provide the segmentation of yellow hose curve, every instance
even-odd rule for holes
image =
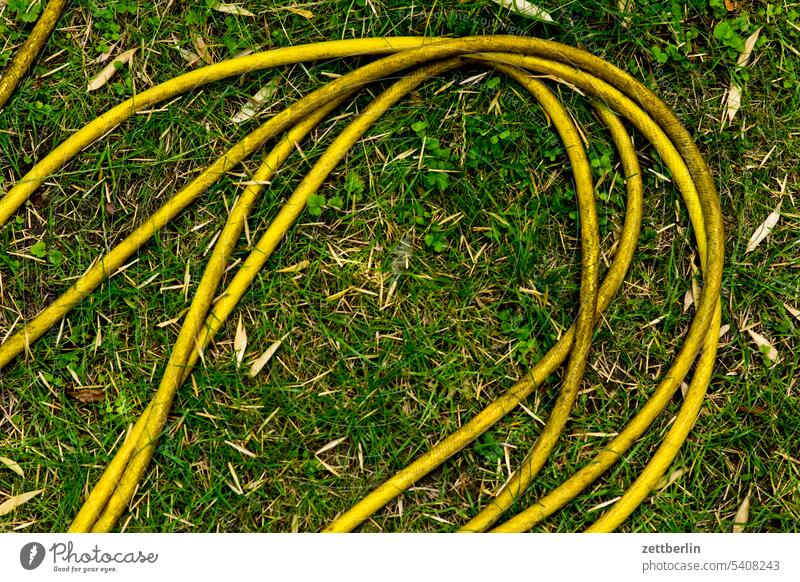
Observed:
[[[10,64],[6,67],[0,80],[0,109],[2,109],[30,68],[47,41],[65,7],[67,0],[50,0],[40,16],[36,24],[23,45],[16,53]]]
[[[719,296],[723,260],[721,216],[712,178],[700,152],[667,106],[631,76],[584,51],[546,40],[517,37],[491,36],[450,39],[409,37],[334,41],[267,51],[205,67],[153,87],[98,117],[46,156],[0,200],[0,224],[4,223],[37,188],[81,151],[136,112],[205,84],[269,67],[333,57],[387,55],[327,84],[274,116],[219,159],[109,253],[96,262],[71,289],[0,347],[0,370],[47,331],[170,220],[227,171],[282,132],[288,132],[266,158],[253,181],[264,182],[284,161],[298,141],[352,93],[371,83],[409,69],[338,136],[294,192],[216,302],[210,306],[226,264],[260,188],[250,186],[234,206],[187,315],[158,390],[73,522],[71,531],[110,531],[127,507],[153,455],[175,395],[208,344],[317,189],[352,146],[389,107],[424,80],[465,63],[480,63],[495,67],[524,86],[537,99],[563,139],[575,178],[581,224],[582,277],[577,322],[528,374],[459,429],[335,519],[326,531],[349,531],[467,445],[513,409],[570,356],[564,383],[548,422],[521,467],[486,508],[462,528],[466,531],[485,531],[519,498],[546,460],[567,421],[581,381],[594,324],[620,286],[633,255],[642,212],[642,179],[629,136],[612,110],[632,123],[660,153],[683,197],[695,232],[705,285],[684,344],[671,367],[641,410],[595,459],[556,490],[493,531],[524,531],[562,506],[593,482],[648,429],[688,372],[702,345],[702,349],[687,396],[661,447],[629,490],[588,531],[609,531],[617,527],[641,502],[675,457],[696,418],[713,370],[720,317]],[[596,100],[597,114],[607,127],[621,158],[628,197],[623,235],[604,281],[598,286],[599,249],[591,173],[574,122],[542,82],[530,76],[531,72],[555,77],[572,84]]]

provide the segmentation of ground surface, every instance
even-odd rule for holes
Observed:
[[[578,284],[577,228],[571,175],[558,139],[518,86],[470,70],[424,86],[383,118],[337,169],[315,202],[320,215],[303,214],[176,400],[167,431],[124,527],[128,531],[314,531],[468,419],[525,372],[573,320]],[[671,484],[651,495],[624,525],[623,531],[731,531],[737,511],[749,494],[746,531],[796,531],[800,518],[800,405],[797,386],[800,279],[797,194],[800,145],[800,4],[789,2],[643,2],[624,13],[617,2],[539,2],[555,23],[522,18],[487,0],[414,3],[383,1],[276,3],[245,0],[237,4],[252,13],[236,15],[165,0],[72,1],[40,60],[0,116],[0,189],[5,190],[35,162],[82,125],[128,95],[194,67],[253,50],[332,39],[388,35],[525,34],[582,46],[623,68],[657,91],[695,137],[715,174],[727,227],[722,336],[716,373],[702,414],[671,470]],[[213,188],[146,247],[131,263],[0,375],[0,454],[19,463],[23,477],[0,464],[0,500],[39,488],[45,491],[0,519],[0,530],[65,530],[82,500],[154,390],[213,241],[240,186],[257,167],[258,156]],[[44,186],[0,234],[0,337],[41,310],[99,255],[259,122],[359,60],[347,59],[268,71],[208,87],[134,119],[86,151]],[[524,503],[561,483],[633,415],[677,351],[694,307],[684,309],[694,255],[691,229],[657,155],[641,150],[647,177],[643,235],[627,282],[596,332],[584,385],[567,431]],[[497,491],[532,443],[560,385],[555,377],[520,409],[364,525],[364,531],[451,531],[477,512]],[[540,532],[584,529],[631,483],[657,446],[680,403],[679,394],[644,439],[597,484],[539,528]],[[555,86],[582,126],[598,176],[604,245],[610,249],[623,212],[616,157],[588,108],[566,88]],[[259,233],[326,145],[368,101],[366,94],[321,127],[272,183],[249,223],[250,234]],[[0,14],[0,67],[26,35],[25,0],[10,0]],[[98,56],[138,48],[135,58],[97,91],[86,93],[87,84],[102,68]],[[248,98],[272,82],[276,91],[255,120],[231,123]],[[769,237],[747,254],[748,238],[780,202],[780,220]],[[733,76],[742,88],[741,110],[724,126],[726,94]],[[255,379],[248,375],[249,363],[281,337],[284,343]],[[742,41],[762,27],[747,69],[735,67]],[[244,365],[236,367],[233,341],[239,317],[248,339]],[[777,364],[760,352],[747,329],[759,333],[778,351]],[[98,402],[82,402],[72,396],[78,388],[90,388]],[[250,243],[243,236],[236,258],[245,257]]]

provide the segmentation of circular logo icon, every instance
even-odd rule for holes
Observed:
[[[23,568],[27,570],[33,570],[40,566],[45,557],[45,549],[43,545],[37,542],[30,542],[23,546],[20,552],[20,562]]]

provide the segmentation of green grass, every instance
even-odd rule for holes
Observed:
[[[306,212],[281,245],[178,397],[155,459],[123,524],[126,531],[314,531],[455,429],[518,379],[573,321],[579,278],[574,192],[563,149],[545,119],[518,86],[489,76],[462,84],[480,71],[469,70],[426,84],[391,110],[347,156],[321,190],[319,217]],[[712,385],[699,419],[671,470],[686,470],[676,482],[649,497],[623,526],[622,531],[730,531],[738,507],[750,491],[749,531],[796,531],[800,516],[798,321],[783,304],[800,309],[797,190],[800,161],[800,3],[746,2],[729,15],[720,1],[640,2],[627,21],[614,2],[539,2],[557,21],[549,25],[511,15],[488,0],[414,5],[388,0],[303,3],[313,20],[268,2],[240,1],[256,18],[179,7],[177,2],[72,1],[38,63],[0,116],[0,186],[4,190],[71,133],[128,95],[190,69],[177,47],[197,52],[193,38],[201,35],[214,61],[252,50],[333,39],[388,35],[526,34],[582,46],[628,71],[658,92],[694,135],[714,173],[725,217],[727,260],[723,284],[723,335]],[[0,453],[22,466],[24,478],[0,465],[0,499],[42,487],[44,492],[0,520],[0,531],[63,531],[155,389],[180,325],[173,321],[188,305],[227,210],[259,162],[258,155],[203,196],[143,249],[132,262],[0,374]],[[255,127],[258,119],[236,126],[229,121],[247,99],[277,75],[279,90],[260,120],[323,83],[365,61],[353,58],[266,71],[204,88],[136,118],[95,144],[49,181],[0,233],[0,338],[48,305],[71,281],[199,171]],[[595,333],[588,372],[566,433],[518,510],[583,465],[641,406],[681,345],[694,308],[682,312],[695,252],[686,214],[657,156],[636,137],[647,179],[642,239],[626,283]],[[451,531],[477,513],[521,461],[547,416],[560,384],[556,376],[526,402],[527,409],[511,413],[480,440],[412,488],[363,526],[363,531]],[[537,530],[580,531],[603,512],[595,507],[618,496],[637,476],[662,438],[681,401],[678,395],[644,438],[596,484]],[[366,93],[322,124],[274,180],[248,222],[251,236],[257,236],[333,137],[371,98]],[[613,149],[583,100],[554,85],[581,124],[597,167],[611,169],[599,189],[603,244],[609,250],[624,210]],[[736,64],[736,36],[713,34],[723,20],[741,39],[763,26],[744,84],[742,106],[731,127],[721,128],[725,93]],[[87,94],[85,85],[102,67],[93,60],[113,45],[115,52],[138,46],[137,57],[100,90]],[[285,336],[274,358],[255,379],[235,363],[233,339],[239,316],[248,333],[247,363]],[[0,67],[30,29],[8,7],[0,16]],[[750,235],[781,200],[781,219],[771,235],[753,253],[744,253]],[[748,327],[770,339],[782,360],[770,368],[750,338]],[[77,387],[70,368],[82,385],[104,389],[104,401],[85,404],[68,395]],[[277,270],[308,260],[306,268],[285,274]],[[249,245],[243,236],[234,258],[246,257]],[[41,260],[29,250],[40,241],[46,246]],[[339,444],[315,457],[315,452],[337,439]]]

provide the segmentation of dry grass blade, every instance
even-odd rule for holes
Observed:
[[[249,450],[245,447],[228,440],[225,440],[224,442],[242,454],[255,459],[257,455]]]
[[[622,496],[617,496],[613,498],[595,505],[585,511],[589,513],[596,511],[613,504],[620,500]]]
[[[137,50],[136,48],[124,52],[116,57],[107,65],[93,78],[89,82],[87,86],[87,91],[94,91],[102,87],[116,74],[117,70],[127,63],[129,63]]]
[[[6,466],[19,476],[24,478],[24,473],[20,466],[13,460],[9,458],[4,456],[0,456],[0,462]]]
[[[554,22],[554,20],[548,12],[535,5],[525,0],[492,0],[496,3],[520,15],[541,20],[545,22]]]
[[[752,252],[770,233],[777,224],[780,218],[780,211],[781,203],[779,202],[778,206],[772,211],[764,221],[754,232],[748,242],[745,253]]]
[[[0,516],[6,515],[15,509],[28,501],[40,493],[44,491],[44,489],[41,489],[32,491],[11,497],[5,501],[0,506]]]
[[[255,14],[246,9],[234,4],[224,3],[220,2],[216,2],[210,7],[214,10],[219,12],[224,13],[241,16],[255,17]]]
[[[750,499],[750,492],[749,490],[745,498],[742,502],[737,511],[734,520],[734,524],[732,528],[732,533],[743,533],[749,517]]]
[[[246,331],[243,325],[242,317],[240,315],[234,339],[234,349],[236,357],[237,366],[240,365],[243,359],[247,345],[247,336]]]

